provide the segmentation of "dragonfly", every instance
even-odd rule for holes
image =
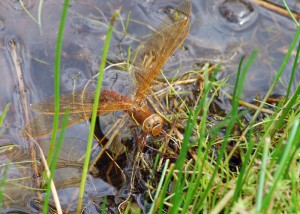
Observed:
[[[147,95],[152,83],[155,79],[165,63],[181,45],[189,33],[190,27],[191,1],[187,0],[183,0],[176,8],[172,9],[148,40],[140,44],[132,56],[130,72],[134,85],[134,89],[131,96],[127,96],[112,90],[102,90],[100,95],[99,106],[97,110],[97,116],[118,111],[124,111],[137,123],[141,126],[143,132],[155,136],[161,133],[164,122],[161,116],[152,112],[146,101]],[[59,114],[63,115],[68,108],[69,114],[67,125],[68,127],[91,118],[94,98],[94,92],[91,90],[80,90],[71,93],[60,95],[60,109]],[[53,128],[54,102],[54,98],[50,97],[37,103],[32,106],[33,111],[39,112],[39,115],[32,119],[21,132],[21,136],[30,136],[36,138],[50,134]],[[62,121],[59,121],[59,128],[62,124]]]

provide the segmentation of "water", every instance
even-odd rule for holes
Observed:
[[[218,77],[220,79],[236,72],[241,57],[250,55],[255,48],[259,50],[258,56],[247,77],[244,90],[243,99],[250,102],[258,95],[263,96],[269,88],[293,37],[295,26],[288,18],[279,15],[244,0],[238,1],[234,0],[200,1],[194,0],[191,18],[191,30],[184,44],[185,48],[180,48],[166,64],[164,68],[165,74],[169,79],[180,69],[178,76],[206,62],[210,62],[214,64],[222,64],[222,69]],[[27,10],[17,0],[1,0],[0,5],[0,60],[2,81],[0,85],[0,110],[8,103],[12,103],[1,131],[1,164],[11,163],[6,178],[24,178],[22,185],[34,187],[34,174],[29,165],[16,164],[17,161],[31,161],[26,139],[19,137],[18,133],[25,124],[24,116],[26,109],[21,102],[20,93],[20,81],[24,81],[27,103],[32,104],[53,94],[53,77],[55,49],[62,1],[44,1],[40,24],[38,17],[38,1],[29,0],[23,1]],[[140,42],[147,39],[154,28],[158,26],[165,13],[179,3],[174,1],[111,1],[72,1],[69,11],[64,35],[61,74],[61,93],[83,88],[88,81],[97,73],[104,40],[111,14],[117,9],[122,9],[115,26],[108,59],[111,62],[126,62],[129,47],[137,47]],[[35,195],[34,191],[26,190],[23,195],[11,204],[9,198],[5,199],[4,207],[10,205],[9,211],[16,210],[30,213],[36,211]],[[86,202],[93,197],[100,198],[106,195],[113,195],[118,192],[115,188],[99,178],[93,178],[87,188]],[[120,92],[127,94],[132,90],[131,80],[124,77],[123,72],[118,76],[115,70],[111,69],[105,74],[104,86],[110,88],[115,78],[120,77],[114,88]],[[78,145],[85,141],[89,127],[87,123],[82,123],[68,129],[67,136],[77,140],[72,141],[74,145]],[[75,203],[69,196],[79,189],[75,186],[60,189],[62,204],[66,207],[71,203],[70,210],[74,210]],[[292,60],[290,60],[279,84],[273,94],[284,95],[286,90],[292,65]],[[12,52],[9,45],[11,40],[15,40],[17,45],[17,53],[20,63],[23,77],[18,76],[15,66],[12,60]],[[64,170],[58,172],[58,177],[71,170],[76,178],[81,171],[68,165]],[[230,108],[230,103],[222,93],[220,99],[220,107],[225,110]],[[16,184],[9,191],[10,184],[5,191],[9,196],[20,190]],[[129,11],[131,11],[131,21],[124,35],[125,27]],[[300,80],[300,72],[296,73],[293,90]],[[14,149],[9,154],[7,149],[2,148],[6,145],[15,145]],[[290,1],[293,8],[299,11],[299,4]],[[68,178],[62,177],[62,185],[68,183]],[[105,189],[90,188],[96,184]],[[84,151],[84,147],[74,147],[78,151]],[[234,75],[228,82],[233,84],[235,79]],[[227,87],[225,91],[231,92],[233,88]],[[5,171],[1,168],[2,176]],[[93,206],[87,209],[93,210]],[[30,17],[29,12],[34,18]]]

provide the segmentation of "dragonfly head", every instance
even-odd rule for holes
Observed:
[[[163,119],[157,114],[152,114],[144,120],[142,127],[142,129],[145,133],[150,134],[153,136],[156,136],[161,132],[163,124]]]

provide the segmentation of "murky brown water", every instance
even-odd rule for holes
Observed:
[[[12,181],[5,186],[3,204],[4,212],[16,210],[30,213],[35,212],[37,208],[34,191],[19,186],[34,187],[33,171],[30,169],[31,161],[26,139],[20,138],[18,134],[25,122],[24,117],[25,111],[20,101],[20,81],[24,81],[28,103],[34,103],[53,94],[53,75],[55,48],[62,1],[45,1],[42,7],[41,21],[38,25],[38,7],[39,1],[29,0],[24,0],[27,9],[37,22],[31,18],[18,1],[14,0],[1,0],[0,5],[0,60],[2,80],[0,86],[0,109],[4,109],[5,104],[11,103],[4,125],[1,129],[0,152],[1,164],[9,164],[7,179],[24,178],[16,183]],[[222,78],[236,72],[240,60],[243,55],[249,56],[254,49],[259,49],[259,54],[247,77],[244,91],[244,99],[251,102],[256,95],[263,96],[268,89],[280,65],[295,31],[295,25],[287,18],[276,14],[247,1],[211,1],[207,0],[201,1],[194,0],[191,21],[191,31],[184,44],[185,48],[178,50],[165,66],[165,75],[170,78],[180,69],[179,75],[196,68],[206,62],[214,64],[222,63],[222,71],[218,78]],[[69,11],[64,35],[61,74],[61,89],[63,93],[82,88],[97,72],[104,40],[111,14],[118,8],[122,9],[115,26],[108,59],[112,62],[123,62],[127,57],[127,51],[129,47],[137,47],[140,42],[146,40],[152,31],[152,27],[158,26],[166,11],[181,1],[99,1],[72,1]],[[61,166],[56,175],[57,183],[61,182],[59,193],[63,207],[72,212],[76,209],[76,196],[78,189],[78,179],[80,179],[81,163],[77,158],[84,155],[85,142],[89,126],[84,122],[68,129],[67,134],[72,139],[66,141],[66,150],[72,151],[73,156],[69,158],[70,164]],[[94,197],[98,200],[104,196],[117,194],[117,189],[100,179],[90,177],[87,184],[85,202],[88,206],[87,210],[96,210],[97,204],[92,203]],[[104,87],[110,88],[113,84],[116,90],[125,93],[131,90],[130,82],[124,74],[110,70],[105,76]],[[9,44],[14,39],[17,43],[17,53],[21,64],[23,79],[18,78],[16,70],[12,61],[12,56]],[[290,61],[274,94],[284,95],[287,86],[292,65]],[[129,11],[131,11],[131,20],[124,38],[124,28]],[[224,109],[231,108],[221,93],[220,98],[223,102],[219,105]],[[291,0],[290,4],[295,10],[299,10],[299,5]],[[294,79],[295,87],[300,79],[299,71]],[[10,148],[1,148],[6,145],[16,145]],[[1,174],[5,173],[5,169],[1,166],[0,170]],[[228,82],[234,84],[234,76]],[[125,194],[124,188],[118,195]],[[20,198],[18,193],[20,190],[23,194]],[[223,89],[230,92],[231,87]]]

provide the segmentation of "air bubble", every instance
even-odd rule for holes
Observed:
[[[257,14],[256,10],[254,8],[251,3],[241,0],[228,0],[221,2],[218,6],[218,11],[220,15],[223,20],[224,24],[228,24],[227,25],[235,30],[241,30],[247,28],[256,20]]]

